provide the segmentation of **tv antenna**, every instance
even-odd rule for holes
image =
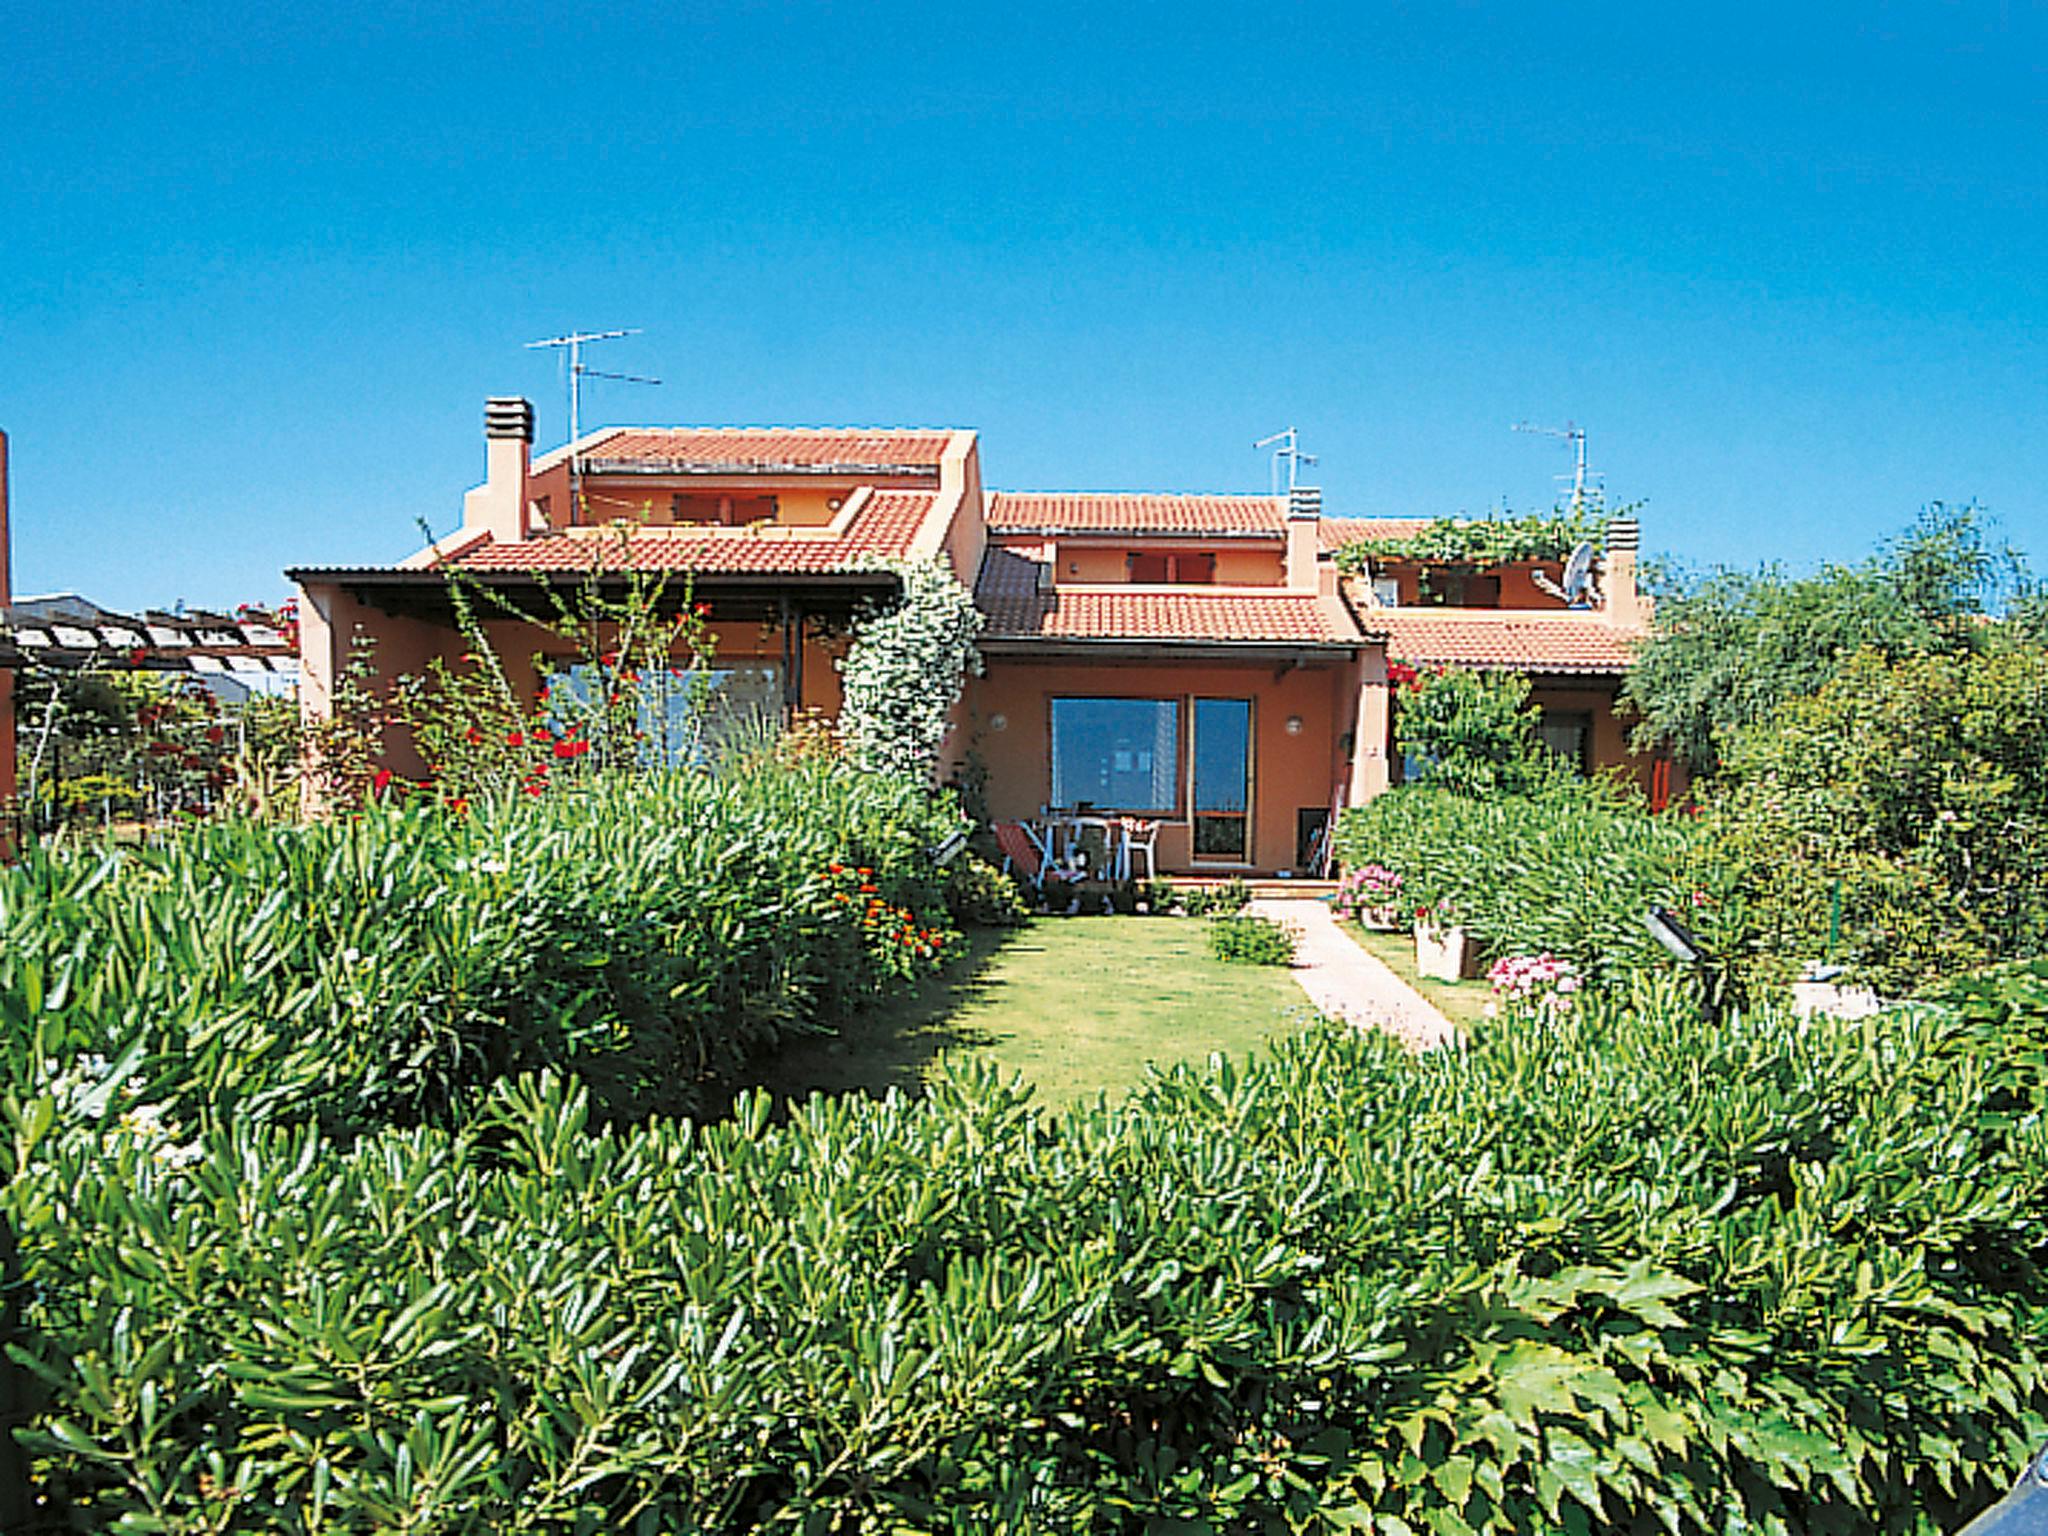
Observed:
[[[593,332],[574,332],[525,344],[528,349],[560,349],[566,351],[569,395],[569,443],[573,446],[580,438],[580,401],[582,380],[587,377],[657,386],[661,381],[655,378],[591,369],[582,362],[582,347],[588,343],[640,334],[639,327]]]
[[[1574,515],[1582,512],[1589,490],[1597,494],[1597,487],[1592,485],[1588,470],[1587,437],[1586,430],[1569,421],[1561,428],[1543,426],[1525,422],[1512,424],[1511,430],[1565,440],[1572,445],[1574,452],[1574,471],[1571,477],[1572,490],[1570,508]]]
[[[1298,484],[1298,469],[1302,464],[1315,465],[1318,461],[1316,456],[1300,452],[1298,428],[1291,426],[1255,442],[1253,448],[1258,450],[1270,447],[1274,449],[1271,475],[1272,493],[1276,498],[1281,494],[1280,477],[1281,460],[1287,463],[1286,490],[1291,494]]]

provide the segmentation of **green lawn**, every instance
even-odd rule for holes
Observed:
[[[835,1037],[794,1042],[766,1064],[756,1081],[781,1097],[803,1097],[814,1091],[914,1089],[941,1058],[976,1058],[1027,1077],[1042,1103],[1055,1108],[1126,1090],[1142,1078],[1147,1062],[1202,1061],[1214,1050],[1242,1058],[1269,1036],[1302,1028],[1312,1011],[1286,968],[1224,964],[1209,953],[1204,923],[1193,919],[1121,917],[1037,919],[1017,931],[973,934],[970,955],[912,996],[852,1022]]]
[[[1484,1017],[1483,1009],[1495,999],[1492,989],[1485,980],[1471,980],[1452,983],[1420,976],[1415,966],[1415,942],[1411,931],[1378,932],[1352,922],[1340,922],[1338,926],[1362,947],[1388,965],[1391,970],[1454,1023],[1467,1028]]]

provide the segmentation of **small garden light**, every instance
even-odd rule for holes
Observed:
[[[1658,943],[1682,963],[1691,966],[1703,966],[1709,962],[1709,954],[1693,934],[1663,905],[1652,905],[1645,914],[1645,926]]]

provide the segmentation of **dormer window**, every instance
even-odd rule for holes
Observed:
[[[1126,556],[1127,580],[1134,584],[1159,585],[1188,584],[1213,584],[1215,580],[1216,556],[1210,552],[1196,553],[1129,551]]]

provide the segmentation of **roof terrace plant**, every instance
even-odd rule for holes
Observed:
[[[1359,539],[1337,551],[1339,569],[1348,574],[1366,574],[1377,565],[1395,561],[1487,567],[1525,562],[1563,560],[1581,541],[1603,547],[1604,519],[1594,511],[1560,509],[1552,513],[1490,519],[1436,518],[1417,534]]]

